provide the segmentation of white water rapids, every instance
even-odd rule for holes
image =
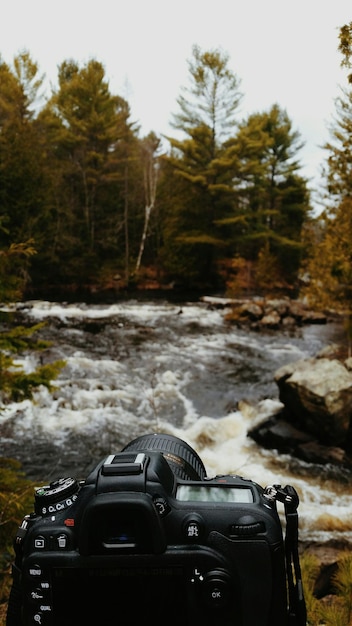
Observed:
[[[281,454],[261,448],[246,435],[249,429],[281,408],[274,382],[274,371],[283,364],[313,355],[333,339],[333,329],[328,326],[305,327],[294,334],[252,332],[238,329],[224,320],[225,311],[208,307],[202,303],[176,304],[165,302],[145,302],[129,301],[108,305],[65,304],[36,301],[9,307],[30,324],[48,322],[39,335],[53,343],[42,355],[28,353],[18,362],[27,372],[37,366],[40,358],[45,362],[65,358],[66,364],[55,384],[56,389],[50,394],[43,386],[35,395],[34,402],[25,401],[8,405],[0,413],[1,455],[15,454],[21,461],[30,456],[33,463],[41,445],[41,474],[43,482],[63,475],[49,444],[54,444],[77,470],[79,478],[90,460],[91,467],[107,454],[117,452],[133,438],[151,432],[168,432],[185,440],[200,454],[209,475],[235,473],[255,481],[264,486],[272,484],[293,485],[299,493],[300,539],[307,541],[325,541],[331,538],[352,540],[352,491],[348,485],[326,477],[319,469]],[[81,451],[84,446],[85,462],[81,462]]]

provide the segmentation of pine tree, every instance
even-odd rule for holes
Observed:
[[[297,156],[303,145],[299,133],[292,129],[292,124],[286,112],[276,104],[268,112],[252,114],[240,124],[238,132],[227,144],[227,156],[233,176],[233,185],[236,192],[236,201],[233,209],[224,223],[236,226],[234,234],[237,254],[254,263],[260,258],[262,264],[264,257],[270,255],[271,265],[275,258],[276,265],[275,273],[278,277],[278,283],[293,283],[297,276],[303,251],[302,240],[302,227],[310,211],[307,181],[298,174],[300,166]]]
[[[220,50],[203,51],[197,46],[193,47],[193,56],[189,62],[190,86],[184,88],[178,100],[179,110],[173,117],[173,125],[184,138],[169,138],[171,149],[168,159],[168,176],[172,168],[173,187],[178,178],[177,187],[180,195],[176,200],[174,196],[169,200],[170,209],[170,220],[165,224],[164,242],[168,252],[169,269],[189,281],[207,282],[215,280],[218,273],[217,258],[222,255],[226,240],[223,227],[218,222],[226,212],[231,194],[228,184],[225,164],[222,160],[225,142],[233,131],[236,124],[236,114],[241,97],[238,78],[228,67],[229,57]]]
[[[47,260],[46,266],[59,283],[88,283],[100,280],[105,262],[115,268],[111,271],[116,274],[116,266],[123,262],[125,251],[127,267],[129,255],[130,224],[134,222],[134,215],[129,205],[129,198],[137,195],[138,206],[143,207],[143,184],[137,156],[139,147],[136,127],[129,121],[130,113],[128,104],[123,98],[111,94],[103,65],[94,59],[81,68],[75,61],[70,60],[62,63],[59,69],[59,86],[39,116],[39,120],[47,139],[46,148],[52,172],[57,176],[53,182],[52,217],[48,227],[52,245],[38,256],[38,261]],[[40,277],[41,268],[36,265],[36,275]],[[139,185],[131,184],[138,177]],[[138,175],[134,173],[137,167]]]
[[[36,239],[41,230],[42,215],[45,211],[45,200],[47,185],[45,163],[42,151],[41,138],[36,119],[35,111],[40,98],[40,91],[43,79],[39,74],[37,63],[33,62],[28,52],[23,52],[14,59],[12,68],[0,60],[0,82],[1,86],[0,105],[0,243],[7,247],[12,243],[21,243],[31,239]]]
[[[37,338],[36,334],[44,324],[37,324],[31,327],[16,325],[13,320],[13,313],[5,310],[0,312],[0,408],[7,403],[33,397],[33,393],[42,385],[52,390],[54,381],[66,363],[62,359],[45,365],[40,364],[32,371],[28,373],[14,361],[17,357],[29,350],[38,352],[46,348],[50,345]],[[35,254],[35,250],[29,241],[25,244],[13,244],[7,249],[0,249],[0,300],[3,304],[10,303],[21,299],[24,282],[22,276],[22,271],[25,267],[27,258]]]

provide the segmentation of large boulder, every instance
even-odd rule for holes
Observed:
[[[320,442],[326,445],[346,447],[350,436],[350,426],[352,414],[352,374],[343,363],[336,359],[322,358],[311,358],[298,361],[281,367],[275,374],[275,380],[279,389],[279,398],[285,407],[293,423],[306,432],[310,433]]]

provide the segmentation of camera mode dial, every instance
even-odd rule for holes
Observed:
[[[68,477],[56,480],[47,485],[40,487],[35,490],[35,512],[40,515],[54,514],[72,505],[76,498],[80,487],[79,482],[73,478]]]

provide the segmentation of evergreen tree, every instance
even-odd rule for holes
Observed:
[[[226,241],[223,227],[218,223],[228,208],[229,198],[226,169],[222,160],[224,142],[232,133],[236,123],[236,113],[241,97],[239,90],[239,81],[234,73],[228,67],[228,56],[219,50],[202,52],[198,46],[194,46],[192,58],[189,62],[190,86],[184,89],[178,100],[179,112],[173,117],[173,127],[185,135],[184,139],[169,138],[171,149],[168,159],[168,176],[172,168],[172,178],[182,178],[178,187],[180,194],[176,201],[174,195],[165,203],[169,206],[170,220],[165,224],[164,243],[168,253],[167,261],[169,270],[175,277],[182,275],[189,282],[208,283],[215,279],[218,272],[217,261],[222,254]]]
[[[39,97],[43,79],[39,77],[37,64],[33,62],[26,51],[14,58],[13,69],[0,60],[0,82],[1,86],[0,101],[0,241],[5,247],[15,242],[19,243],[36,238],[40,230],[40,221],[45,208],[45,201],[47,185],[45,174],[45,165],[41,145],[41,139],[36,120],[35,110]]]
[[[292,283],[297,275],[301,261],[302,247],[301,237],[303,224],[309,212],[309,198],[306,181],[298,173],[300,166],[297,155],[303,145],[300,139],[300,134],[292,129],[292,124],[286,112],[275,104],[268,113],[256,113],[240,124],[236,136],[227,142],[227,157],[233,172],[233,187],[236,192],[236,201],[232,212],[224,222],[235,225],[235,250],[237,254],[252,262],[269,254],[271,258],[276,259],[276,274],[281,277],[281,281]]]
[[[228,55],[220,50],[202,51],[199,46],[195,45],[192,50],[193,56],[188,62],[190,77],[190,87],[184,87],[177,101],[180,109],[173,117],[173,127],[192,137],[193,130],[199,128],[207,128],[210,132],[210,140],[208,144],[212,157],[216,157],[216,151],[231,133],[236,124],[237,109],[242,96],[239,91],[240,80],[228,67],[229,59]]]
[[[75,61],[64,61],[59,68],[59,87],[38,118],[47,137],[47,153],[57,177],[53,185],[54,190],[52,207],[51,234],[53,244],[48,253],[52,274],[56,264],[61,279],[91,281],[96,277],[105,259],[113,256],[116,272],[116,260],[123,255],[123,250],[118,251],[118,243],[121,232],[128,233],[124,229],[126,202],[127,179],[131,174],[130,163],[134,161],[132,151],[136,151],[137,138],[129,120],[130,112],[127,102],[123,98],[111,95],[102,64],[92,59],[81,69]]]
[[[50,389],[52,388],[52,381],[58,374],[64,365],[64,361],[57,361],[53,363],[44,365],[40,364],[30,373],[26,372],[15,362],[14,357],[24,353],[28,349],[33,351],[45,349],[49,344],[35,338],[35,334],[44,324],[38,324],[32,327],[16,326],[13,322],[13,316],[11,312],[3,311],[0,315],[0,407],[9,402],[21,400],[25,398],[31,398],[34,390],[43,385]],[[28,244],[13,244],[7,249],[0,249],[0,298],[2,303],[12,302],[22,298],[23,281],[20,270],[25,264],[27,258],[36,253],[32,245]]]

